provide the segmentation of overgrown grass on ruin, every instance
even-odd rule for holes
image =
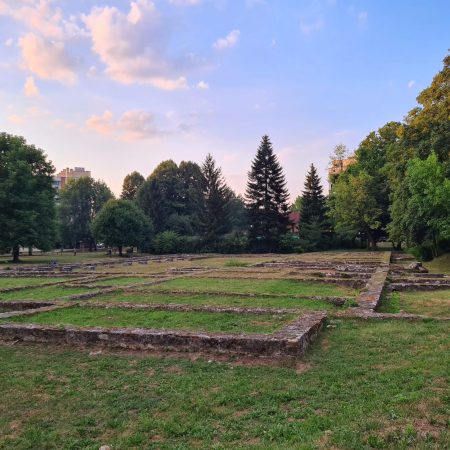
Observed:
[[[51,300],[63,297],[77,294],[81,294],[94,291],[90,290],[84,289],[82,287],[76,288],[57,286],[53,286],[41,287],[35,286],[28,288],[22,290],[0,293],[0,301],[27,300]]]
[[[141,448],[201,448],[208,449],[259,448],[284,449],[288,448],[397,449],[442,449],[450,446],[448,426],[449,405],[449,361],[446,357],[450,343],[449,324],[440,322],[372,321],[352,321],[334,321],[303,360],[296,367],[240,366],[224,363],[134,355],[100,354],[89,356],[88,352],[58,347],[17,345],[0,347],[0,391],[2,395],[0,406],[0,449],[20,448],[97,449],[103,444],[122,449]]]
[[[63,277],[18,277],[14,278],[6,277],[0,277],[0,289],[2,288],[19,287],[23,286],[25,287],[57,282],[63,282],[73,280],[73,278]]]
[[[348,287],[331,284],[292,280],[285,280],[281,279],[277,280],[219,279],[197,278],[177,278],[154,286],[154,289],[175,289],[206,292],[234,292],[260,294],[304,295],[325,296],[356,296],[357,290]]]
[[[236,333],[271,333],[295,318],[294,314],[248,314],[178,311],[159,311],[112,308],[100,308],[76,307],[67,308],[25,316],[18,316],[6,319],[1,319],[0,322],[27,323],[57,326],[98,327],[108,327],[167,329]]]
[[[424,315],[435,317],[450,317],[450,290],[441,289],[443,290],[419,291],[403,291],[391,293],[385,296],[379,309],[381,312],[398,313],[402,311],[408,313]]]
[[[155,293],[151,291],[140,290],[131,292],[123,291],[119,291],[94,297],[91,302],[123,302],[147,304],[147,303],[160,304],[168,304],[172,303],[179,304],[205,305],[218,306],[227,306],[263,308],[298,308],[316,310],[335,310],[343,308],[324,301],[309,299],[282,297],[244,297],[213,295],[176,295]]]

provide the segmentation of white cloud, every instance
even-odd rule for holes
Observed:
[[[146,0],[136,0],[131,3],[128,13],[124,13],[115,7],[96,7],[92,9],[89,15],[84,15],[83,20],[90,34],[92,41],[92,49],[106,66],[106,73],[111,79],[125,84],[140,83],[150,84],[160,89],[171,90],[187,88],[187,82],[183,72],[191,67],[193,63],[192,58],[183,55],[179,57],[168,56],[167,51],[168,28],[167,23],[163,21],[153,2]]]
[[[220,50],[233,47],[239,42],[240,36],[240,30],[235,29],[230,32],[225,38],[220,38],[213,44],[214,48]]]
[[[300,27],[303,34],[308,35],[314,32],[320,31],[320,30],[324,28],[325,23],[323,19],[324,18],[320,18],[315,21],[310,23],[301,23]]]
[[[31,97],[40,95],[39,94],[39,90],[35,83],[34,79],[32,76],[28,76],[26,80],[24,86],[24,92],[27,97]]]
[[[413,88],[415,85],[416,84],[415,80],[410,80],[407,85],[409,89]]]
[[[8,47],[12,46],[14,44],[14,40],[13,38],[9,38],[5,40],[4,43],[5,46]]]
[[[203,90],[209,90],[209,84],[202,80],[203,81],[198,82],[196,86],[198,88],[196,89]]]
[[[363,26],[364,25],[366,24],[368,17],[368,12],[366,11],[363,11],[359,12],[357,17],[359,25]]]
[[[45,117],[51,115],[50,111],[41,108],[37,106],[32,106],[27,108],[23,114],[18,114],[14,113],[7,117],[8,121],[15,124],[24,124],[29,119],[33,119]]]
[[[74,85],[77,81],[77,76],[74,70],[75,64],[66,53],[63,42],[54,42],[46,40],[31,33],[28,33],[19,39],[19,46],[21,49],[24,63],[24,67],[42,79],[58,81],[66,85]]]
[[[8,115],[7,120],[10,122],[17,125],[19,124],[23,124],[25,122],[25,118],[22,116],[15,114],[13,114],[9,116]]]
[[[197,5],[201,3],[201,0],[169,0],[169,4],[170,3],[177,6],[193,6]]]
[[[53,8],[51,4],[51,0],[37,0],[32,2],[0,0],[0,15],[6,15],[24,24],[28,30],[32,30],[41,34],[42,36],[53,39],[61,39],[63,36],[63,17],[60,8]]]
[[[116,139],[123,141],[132,141],[145,140],[157,137],[161,134],[156,128],[154,122],[154,115],[148,112],[141,110],[133,110],[125,111],[117,120],[111,111],[107,110],[101,115],[92,115],[86,122],[86,127],[100,134],[107,135],[111,135]]]
[[[93,114],[86,122],[86,126],[91,129],[97,132],[97,133],[106,135],[111,134],[114,130],[113,113],[107,110],[100,116]]]

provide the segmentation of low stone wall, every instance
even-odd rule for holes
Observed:
[[[0,339],[7,340],[59,344],[90,345],[105,347],[147,350],[199,352],[208,351],[221,353],[242,354],[262,356],[301,356],[323,327],[326,319],[326,313],[316,313],[306,314],[276,333],[266,335],[260,334],[238,334],[204,333],[150,329],[115,329],[93,328],[76,328],[70,327],[64,328],[34,325],[18,324],[0,324]]]

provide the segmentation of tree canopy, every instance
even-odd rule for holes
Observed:
[[[102,241],[109,247],[117,247],[119,251],[119,255],[122,256],[122,250],[124,246],[138,247],[149,243],[152,237],[153,227],[150,221],[141,210],[134,202],[127,200],[118,200],[110,199],[101,209],[95,218],[91,226],[92,232],[95,238]]]
[[[128,200],[133,200],[136,198],[137,192],[142,184],[144,183],[145,179],[139,172],[135,171],[129,174],[124,178],[121,196],[121,199]]]
[[[71,180],[65,185],[60,194],[58,210],[61,230],[61,236],[63,243],[76,247],[81,242],[86,242],[91,250],[95,247],[95,240],[91,230],[91,224],[102,207],[106,202],[114,197],[114,195],[104,182],[95,180],[89,177],[83,177],[75,180]]]
[[[14,263],[19,260],[19,246],[36,246],[43,250],[49,250],[54,243],[56,230],[54,201],[55,193],[52,182],[54,167],[47,159],[43,151],[27,143],[23,137],[0,133],[0,247],[4,250],[12,250]]]

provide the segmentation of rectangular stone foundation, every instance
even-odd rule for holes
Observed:
[[[0,325],[0,339],[7,341],[18,341],[57,344],[63,344],[143,350],[173,351],[184,352],[206,352],[240,354],[260,356],[301,356],[320,332],[326,320],[326,313],[322,312],[306,314],[292,322],[278,332],[271,334],[235,334],[205,333],[149,329],[120,329],[55,327],[25,324],[6,324]]]

